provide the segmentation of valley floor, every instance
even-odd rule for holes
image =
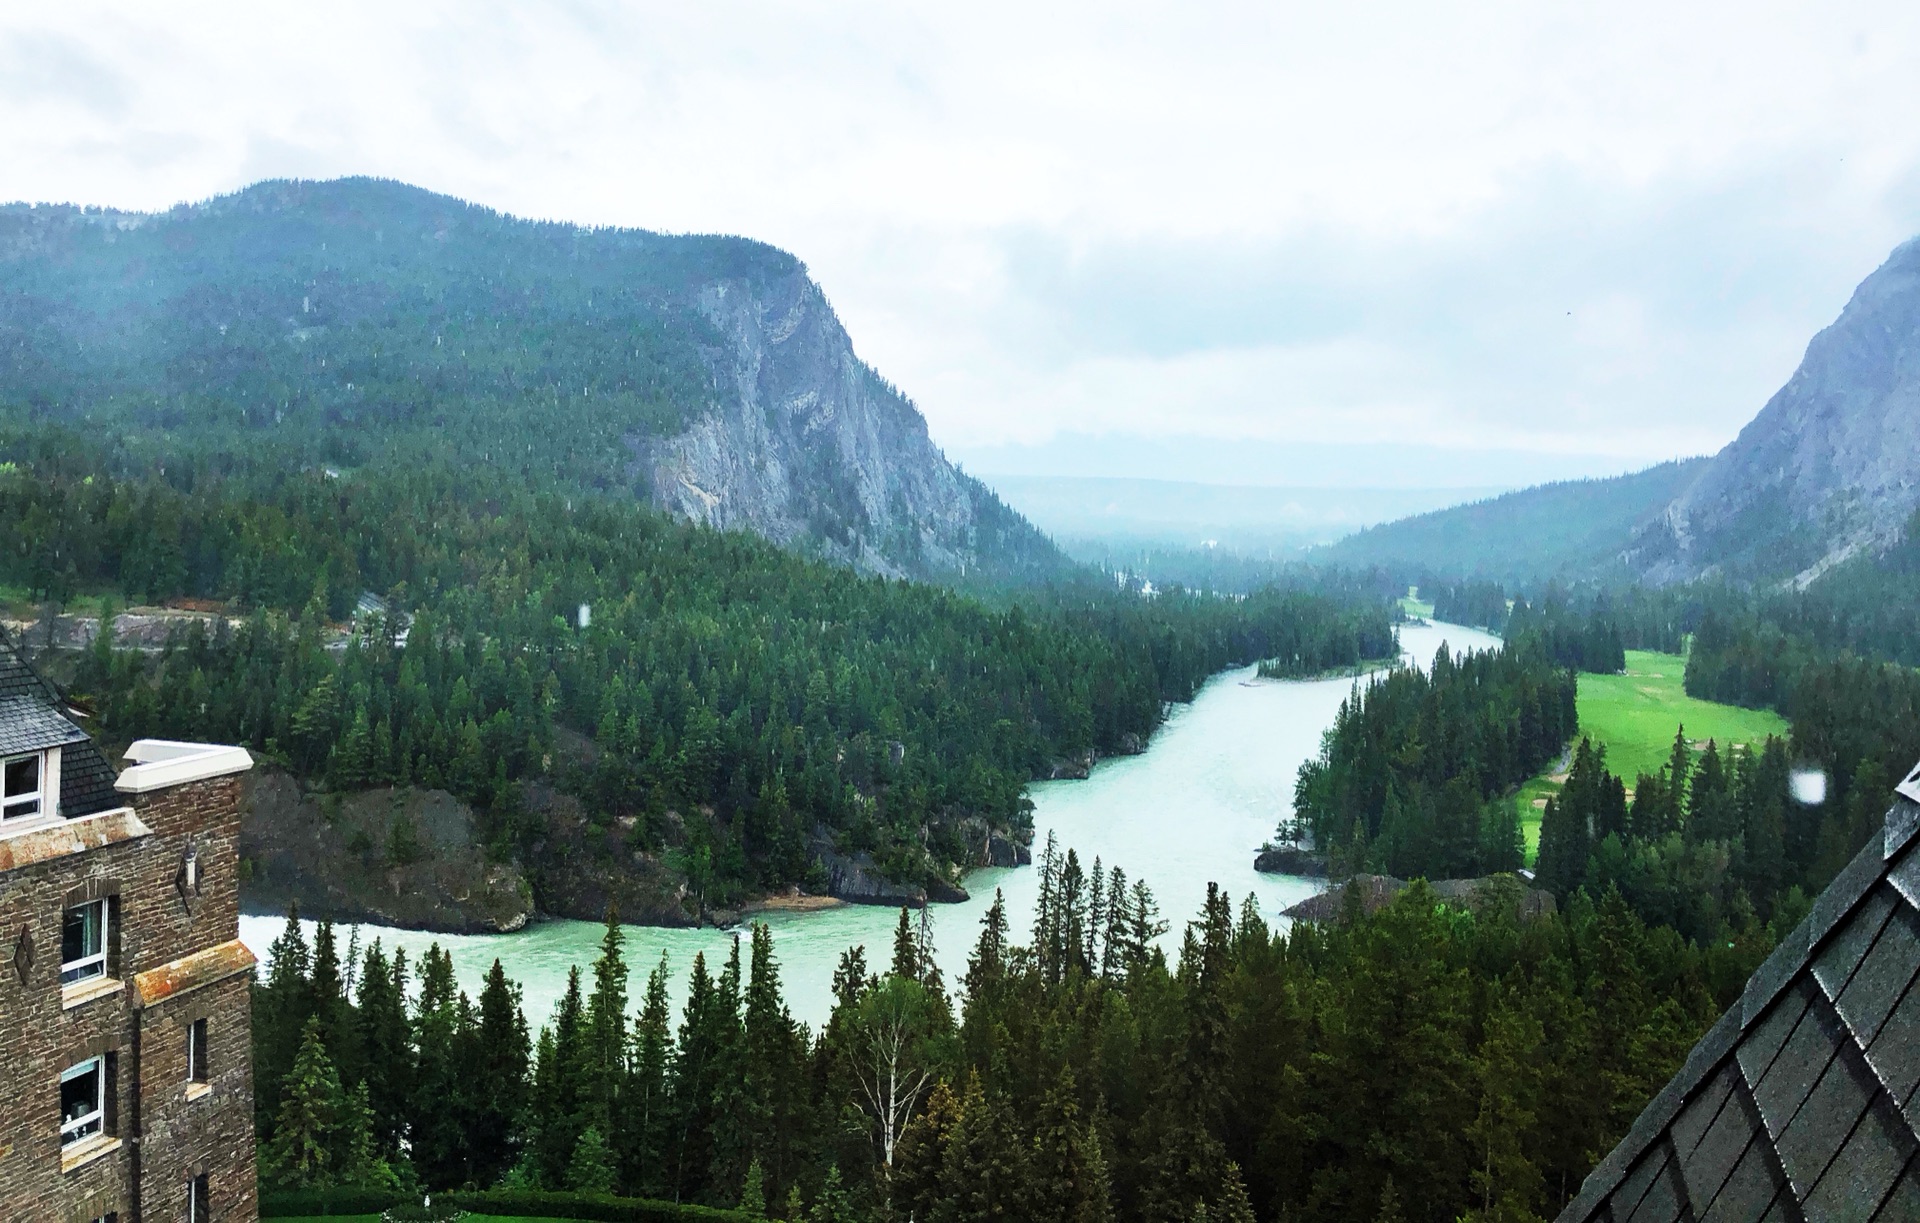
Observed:
[[[1711,739],[1721,747],[1759,745],[1770,735],[1784,738],[1790,729],[1786,720],[1771,710],[1755,710],[1696,699],[1684,692],[1685,656],[1629,649],[1626,653],[1626,672],[1618,675],[1580,674],[1577,706],[1582,733],[1607,749],[1607,768],[1629,783],[1641,773],[1656,774],[1667,762],[1677,728],[1684,727],[1689,741],[1697,752]],[[1541,819],[1547,798],[1559,792],[1566,775],[1563,768],[1528,781],[1518,795],[1530,862],[1537,850]]]

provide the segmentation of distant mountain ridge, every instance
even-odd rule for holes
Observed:
[[[1899,246],[1857,289],[1837,320],[1813,338],[1797,371],[1747,426],[1633,542],[1625,558],[1634,569],[1656,584],[1718,574],[1739,580],[1793,577],[1803,585],[1851,555],[1876,553],[1895,541],[1920,502],[1920,238]]]
[[[1321,560],[1347,564],[1380,564],[1525,582],[1542,579],[1612,577],[1663,585],[1703,578],[1805,585],[1852,558],[1872,558],[1898,542],[1920,506],[1920,238],[1899,246],[1857,289],[1837,320],[1813,337],[1797,370],[1732,443],[1710,458],[1670,463],[1616,479],[1552,484],[1371,528],[1314,555]]]
[[[1044,536],[941,454],[914,405],[859,358],[824,294],[797,258],[746,238],[683,236],[526,221],[389,180],[345,179],[326,182],[266,182],[218,199],[148,215],[64,206],[0,207],[0,424],[10,412],[112,433],[148,451],[178,439],[341,467],[427,454],[516,469],[565,489],[630,493],[678,515],[724,528],[748,528],[779,542],[891,576],[1048,573],[1065,562]]]
[[[1477,576],[1523,584],[1560,577],[1587,577],[1618,568],[1620,551],[1636,532],[1656,520],[1673,497],[1693,481],[1709,460],[1698,458],[1665,463],[1620,477],[1551,483],[1372,527],[1310,554],[1314,562],[1354,566],[1378,566],[1456,576]]]

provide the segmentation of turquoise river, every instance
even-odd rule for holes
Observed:
[[[1089,864],[1095,857],[1149,883],[1171,928],[1164,941],[1172,954],[1184,922],[1198,912],[1210,880],[1227,889],[1237,907],[1250,891],[1268,919],[1318,888],[1316,880],[1260,874],[1251,869],[1256,850],[1289,812],[1296,769],[1313,753],[1355,681],[1347,678],[1303,682],[1259,681],[1251,668],[1216,675],[1189,705],[1177,706],[1143,755],[1101,762],[1088,780],[1034,783],[1035,856],[1050,832]],[[450,952],[462,986],[472,993],[496,956],[522,988],[529,1021],[537,1028],[550,1015],[573,965],[587,967],[597,954],[601,925],[553,919],[507,935],[446,936],[372,926],[357,928],[362,945],[378,937],[387,948],[404,947],[412,959],[435,941]],[[830,1011],[830,977],[843,950],[864,944],[870,967],[885,967],[898,911],[859,905],[806,912],[770,912],[759,917],[772,928],[784,991],[796,1019],[818,1026]],[[932,907],[930,927],[949,985],[959,981],[982,916],[997,889],[1004,891],[1015,938],[1024,937],[1038,889],[1036,869],[982,869],[968,876],[969,902]],[[665,953],[673,975],[676,1004],[695,953],[704,951],[716,971],[737,931],[628,927],[626,950],[637,997],[646,971]],[[1497,648],[1497,638],[1450,624],[1402,626],[1401,645],[1409,660],[1425,667],[1443,641],[1453,650]],[[285,922],[273,917],[242,916],[241,936],[262,959]]]

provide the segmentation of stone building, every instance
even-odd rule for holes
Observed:
[[[1645,1109],[1625,1139],[1603,1160],[1559,1218],[1561,1223],[1678,1223],[1683,1220],[1904,1221],[1920,1219],[1920,767],[1899,786],[1884,827],[1816,900],[1812,912],[1750,979],[1743,996],[1699,1043],[1680,1072]]]
[[[238,939],[237,856],[239,776],[253,763],[239,748],[145,740],[132,744],[119,777],[55,691],[0,633],[0,1219],[70,1223],[256,1219],[249,985],[253,958]]]

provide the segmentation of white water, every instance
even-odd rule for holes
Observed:
[[[1141,756],[1102,762],[1088,780],[1034,783],[1030,791],[1035,805],[1036,857],[1050,830],[1090,866],[1095,857],[1149,883],[1169,924],[1168,950],[1176,950],[1183,923],[1198,913],[1209,881],[1221,883],[1237,905],[1251,891],[1267,919],[1319,888],[1315,880],[1259,874],[1251,868],[1255,853],[1290,809],[1298,765],[1311,756],[1355,681],[1346,679],[1306,682],[1259,681],[1250,668],[1217,675],[1188,706],[1178,707]],[[572,965],[586,970],[597,954],[602,925],[583,921],[542,921],[511,935],[437,935],[371,926],[359,927],[360,939],[405,948],[412,960],[434,942],[450,952],[462,987],[473,993],[496,956],[524,990],[528,1018],[536,1027],[550,1015]],[[796,1018],[817,1026],[830,1012],[832,971],[845,948],[863,943],[871,969],[888,963],[899,911],[863,905],[820,911],[762,915],[773,931],[786,996]],[[1017,868],[975,871],[966,881],[972,900],[930,910],[936,950],[949,984],[957,983],[996,887],[1004,891],[1015,941],[1025,938],[1038,888],[1037,870]],[[674,975],[676,1010],[693,955],[703,950],[716,973],[736,931],[626,927],[626,952],[637,997],[646,973],[665,951]],[[1456,625],[1402,626],[1401,645],[1407,658],[1425,667],[1443,641],[1453,650],[1498,648],[1498,638]],[[262,959],[285,923],[273,917],[242,916],[241,937]]]

